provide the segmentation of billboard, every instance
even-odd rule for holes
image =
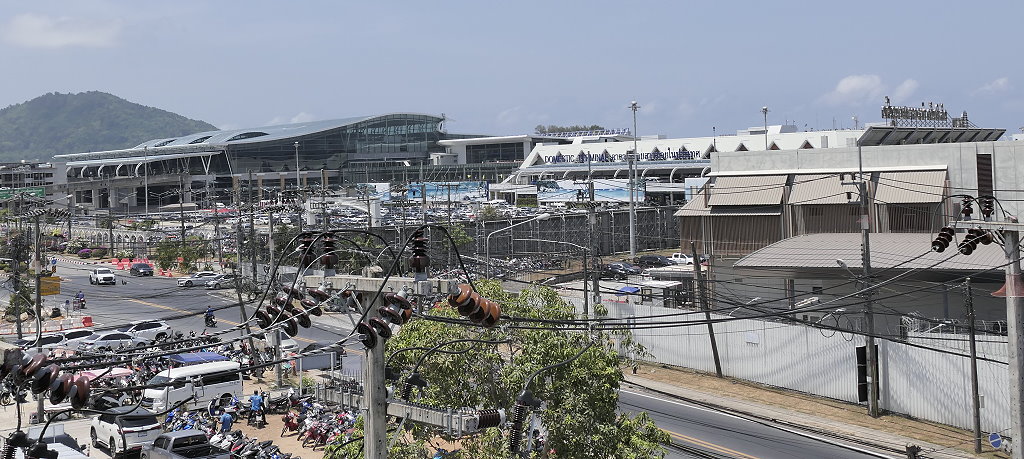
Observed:
[[[426,200],[432,202],[446,202],[450,200],[454,202],[470,202],[487,200],[488,182],[484,181],[467,181],[463,182],[438,182],[410,183],[407,193],[407,199],[421,202],[425,191]]]
[[[575,182],[571,180],[538,180],[536,184],[538,201],[542,203],[547,202],[576,202],[589,201],[588,182]],[[595,179],[594,184],[594,202],[607,202],[624,203],[629,201],[628,185],[629,181],[625,179]],[[642,202],[645,198],[645,191],[642,183],[634,196],[637,201]]]

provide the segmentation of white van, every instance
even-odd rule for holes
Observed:
[[[222,361],[193,365],[165,370],[152,378],[147,384],[167,384],[164,388],[144,389],[141,406],[155,412],[161,412],[184,400],[194,396],[195,398],[182,406],[186,409],[194,409],[207,406],[211,400],[219,400],[222,405],[226,405],[233,397],[241,398],[244,392],[240,372],[240,362]]]

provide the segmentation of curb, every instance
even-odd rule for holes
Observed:
[[[86,261],[78,259],[73,259],[61,257],[55,257],[60,261],[73,264],[86,265],[94,265],[104,263],[103,261]]]

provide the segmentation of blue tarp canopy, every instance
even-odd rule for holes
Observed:
[[[190,353],[175,354],[167,357],[169,361],[186,365],[202,363],[222,361],[228,360],[228,358],[220,354],[212,352],[192,352]]]
[[[616,293],[617,296],[619,296],[631,294],[636,293],[640,291],[640,288],[631,286],[624,286],[619,289]]]

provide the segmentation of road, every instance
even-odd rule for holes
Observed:
[[[682,448],[669,448],[668,458],[708,457],[761,458],[868,458],[872,456],[705,408],[632,389],[622,389],[620,393],[620,411],[634,413],[646,410],[658,426],[670,434],[673,444]],[[220,329],[239,323],[240,314],[231,290],[212,291],[199,287],[187,288],[177,287],[175,279],[164,277],[131,277],[124,271],[117,271],[118,285],[89,285],[88,278],[89,265],[59,263],[57,274],[64,278],[61,295],[48,297],[44,308],[71,298],[80,290],[86,295],[88,309],[84,312],[91,316],[98,327],[110,327],[141,319],[165,318],[171,327],[186,333],[191,330],[201,334],[204,330],[202,314],[209,304],[216,308]],[[313,318],[314,327],[302,329],[295,339],[301,348],[312,343],[326,344],[335,342],[346,335],[352,326],[347,315],[335,313]],[[361,344],[355,343],[350,347],[343,366],[350,371],[357,371],[362,365]],[[254,309],[249,305],[247,315]]]
[[[90,285],[88,279],[88,272],[95,265],[81,265],[60,262],[56,274],[63,278],[61,295],[45,297],[44,308],[48,308],[71,299],[80,289],[86,297],[87,308],[83,313],[92,317],[96,327],[105,328],[143,319],[165,319],[174,330],[186,333],[193,331],[201,335],[205,330],[203,315],[208,305],[216,310],[219,327],[209,331],[219,330],[236,325],[240,322],[240,313],[232,290],[208,290],[202,287],[183,288],[177,286],[174,278],[156,276],[152,277],[132,277],[125,271],[115,271],[118,278],[117,285]],[[314,343],[325,345],[333,343],[346,336],[352,327],[347,314],[332,313],[312,318],[313,326],[308,329],[300,328],[299,335],[295,337],[300,349]],[[344,362],[345,368],[358,369],[361,364],[361,353],[352,351],[362,347],[357,343],[347,347],[350,351]],[[247,305],[247,315],[251,316],[254,310],[253,305]],[[225,337],[238,337],[241,333],[229,333]],[[109,264],[102,264],[95,267],[109,267]]]
[[[723,457],[748,459],[837,458],[860,459],[879,457],[844,448],[751,421],[729,414],[671,399],[659,394],[653,394],[630,388],[624,388],[619,391],[620,396],[619,405],[621,411],[631,413],[646,411],[659,427],[669,434],[674,445],[679,445],[685,449],[669,448],[668,458],[710,457]]]

